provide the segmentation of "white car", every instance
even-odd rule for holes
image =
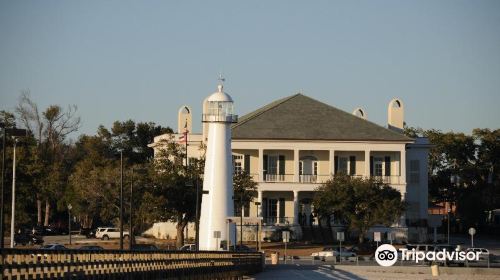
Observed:
[[[355,257],[356,253],[344,247],[343,246],[340,253],[339,247],[324,247],[322,251],[313,253],[312,252],[311,256],[316,257],[331,257],[335,256],[348,257]]]
[[[482,254],[479,254],[479,260],[488,260],[489,256],[490,258],[490,253],[488,249],[482,248],[469,248],[465,251],[468,252],[472,252],[476,253],[480,252]]]
[[[105,240],[120,238],[120,230],[119,228],[105,227],[98,227],[96,233],[96,238],[100,239]],[[124,239],[130,238],[129,237],[129,232],[127,231],[123,231],[123,235]]]

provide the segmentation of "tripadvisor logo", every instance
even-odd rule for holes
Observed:
[[[382,266],[390,266],[394,265],[397,261],[398,260],[397,255],[397,251],[395,247],[389,244],[383,244],[378,247],[375,253],[375,259],[378,264]]]
[[[399,249],[402,262],[403,261],[414,261],[418,263],[422,261],[456,261],[460,262],[469,261],[478,261],[482,252],[478,252],[452,251],[448,251],[444,249],[436,251],[428,251],[428,252],[404,249]],[[383,244],[378,247],[375,253],[375,259],[378,264],[382,266],[391,266],[395,264],[398,260],[398,252],[395,247],[389,244]]]

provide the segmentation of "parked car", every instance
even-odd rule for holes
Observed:
[[[472,252],[476,253],[480,252],[482,254],[479,254],[479,261],[481,261],[488,260],[490,257],[490,253],[488,249],[484,248],[469,248],[465,251],[468,252]]]
[[[64,246],[60,244],[52,243],[54,244],[48,244],[41,247],[39,248],[42,250],[64,250],[68,249]],[[34,257],[36,256],[40,261],[43,257],[43,259],[47,259],[49,255],[46,253],[37,253],[36,255],[34,254],[31,255]]]
[[[434,246],[434,251],[437,252],[445,250],[447,252],[460,252],[460,246],[448,244],[439,244]],[[465,262],[466,261],[456,260],[449,260],[441,261],[437,260],[436,263],[440,265],[450,265],[455,264],[459,266],[464,266]]]
[[[145,251],[155,251],[160,249],[155,245],[153,244],[135,244],[133,245],[132,246],[132,250]]]
[[[256,250],[245,245],[238,245],[234,246],[231,246],[230,249],[231,251],[238,252],[256,252]]]
[[[406,247],[410,251],[414,249],[417,251],[421,251],[425,252],[434,251],[436,245],[432,244],[407,244]]]
[[[356,255],[355,251],[350,250],[345,247],[341,247],[341,251],[339,247],[324,247],[322,251],[312,253],[311,256],[316,257],[331,257],[335,256],[348,257],[355,257]]]
[[[104,250],[104,248],[100,246],[94,245],[84,245],[86,246],[82,246],[77,249],[81,250]]]
[[[107,240],[115,238],[120,238],[120,229],[111,227],[98,227],[96,233],[96,238],[104,240]],[[129,238],[129,232],[127,231],[123,231],[123,236],[125,239]]]
[[[43,237],[35,234],[25,232],[23,233],[18,233],[14,235],[14,245],[16,246],[20,244],[24,246],[27,245],[34,245],[43,244],[44,242]]]
[[[81,228],[80,230],[80,234],[86,236],[86,238],[96,238],[96,231],[98,230],[91,228]]]
[[[376,244],[374,243],[362,243],[364,244],[353,245],[355,246],[351,247],[351,251],[357,254],[358,255],[373,256],[377,248]]]
[[[67,248],[63,245],[55,243],[51,244],[48,244],[41,247],[40,248],[40,249],[47,250],[66,250]]]
[[[196,245],[194,244],[186,244],[178,249],[181,251],[195,251],[196,249]]]

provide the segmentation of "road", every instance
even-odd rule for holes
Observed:
[[[297,279],[306,279],[310,280],[319,279],[338,279],[343,280],[352,279],[356,280],[365,279],[408,279],[412,280],[423,279],[438,279],[431,275],[430,267],[394,267],[386,268],[374,266],[350,266],[336,265],[333,270],[331,265],[302,265],[296,264],[293,265],[266,266],[265,271],[246,279],[284,279],[288,280]],[[447,279],[488,280],[499,279],[500,273],[500,269],[489,269],[473,270],[466,268],[448,268],[448,272],[442,272],[439,279]]]

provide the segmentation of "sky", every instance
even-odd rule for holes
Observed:
[[[474,127],[500,129],[500,1],[430,1],[122,1],[14,1],[0,0],[0,110],[14,111],[21,90],[29,89],[33,100],[43,109],[52,104],[66,105],[75,104],[82,119],[82,127],[74,137],[80,134],[94,134],[100,123],[108,127],[116,120],[152,121],[160,125],[176,128],[178,108],[186,104],[193,108],[195,129],[200,130],[202,100],[216,90],[220,72],[226,78],[225,89],[234,99],[236,112],[242,116],[270,102],[299,92],[348,112],[357,107],[365,108],[369,120],[386,126],[388,102],[395,97],[401,98],[405,107],[405,122],[411,126],[469,133]]]

